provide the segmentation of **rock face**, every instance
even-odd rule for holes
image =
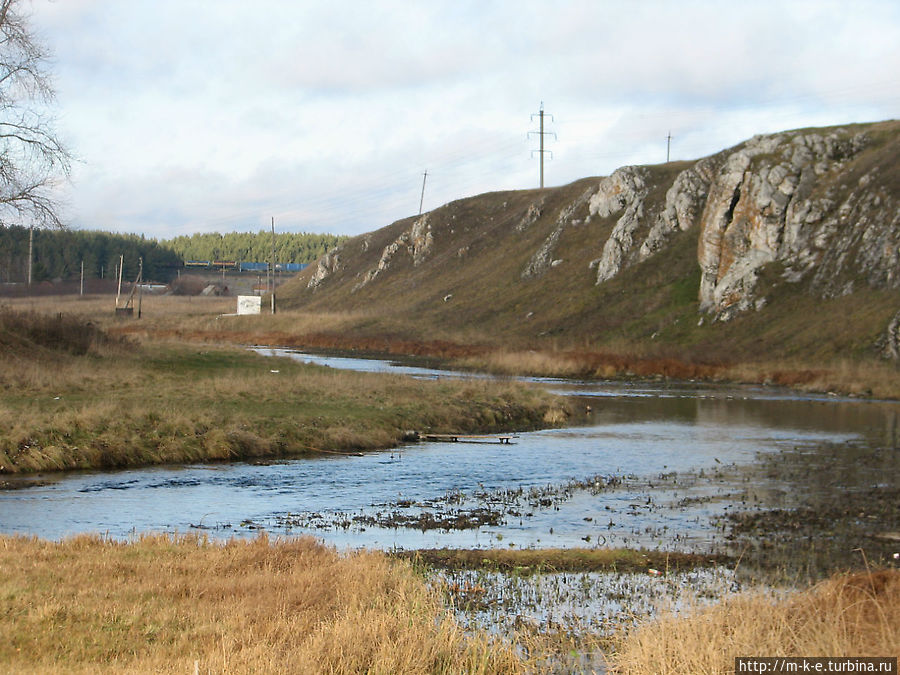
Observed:
[[[900,310],[893,317],[889,323],[886,330],[877,343],[881,356],[886,359],[896,360],[900,360]]]
[[[341,255],[340,253],[341,247],[337,247],[320,258],[312,275],[309,280],[307,287],[314,290],[320,286],[329,276],[341,269]]]
[[[822,298],[849,293],[860,280],[872,287],[900,288],[900,217],[896,192],[878,184],[878,166],[858,177],[853,185],[847,184],[846,166],[868,145],[866,134],[837,129],[827,133],[787,133],[756,137],[735,149],[699,161],[678,174],[666,192],[664,205],[647,205],[650,182],[647,169],[626,166],[601,181],[589,199],[591,218],[618,217],[598,257],[590,263],[596,270],[595,284],[610,280],[624,269],[663,250],[674,233],[698,230],[698,264],[702,273],[698,294],[701,311],[725,321],[741,312],[764,307],[767,299],[755,293],[761,268],[779,262],[784,283],[807,281]],[[536,257],[547,259],[543,248]]]
[[[630,250],[635,246],[634,235],[643,216],[644,199],[647,194],[647,187],[640,167],[625,167],[615,171],[610,177],[601,181],[596,192],[589,199],[589,213],[591,217],[607,218],[622,212],[604,246],[600,257],[591,262],[591,267],[597,269],[596,283],[600,284],[616,275],[622,267]]]
[[[404,232],[383,250],[381,257],[375,268],[368,271],[358,283],[354,286],[353,291],[357,291],[373,281],[390,267],[398,255],[408,254],[411,258],[414,266],[421,265],[431,251],[433,244],[433,236],[427,213],[416,220],[408,231]]]
[[[877,213],[873,199],[862,198],[856,191],[836,188],[834,182],[840,179],[844,165],[866,146],[865,134],[845,135],[833,133],[824,136],[816,134],[779,135],[754,138],[739,150],[728,155],[713,179],[702,217],[697,257],[702,273],[699,294],[701,309],[724,319],[766,302],[754,294],[760,268],[779,261],[784,267],[783,279],[794,284],[813,274],[813,284],[823,296],[844,292],[834,284],[835,280],[855,273],[867,273],[875,283],[891,282],[896,259],[897,219],[896,204],[892,214]],[[863,239],[872,240],[861,246]]]
[[[701,213],[713,179],[717,163],[710,157],[697,162],[694,166],[680,173],[667,192],[664,209],[657,217],[639,251],[640,260],[646,259],[665,246],[666,242],[678,231],[688,231],[699,224]]]
[[[529,261],[521,274],[522,279],[528,279],[540,276],[550,268],[559,265],[562,261],[553,259],[553,254],[561,236],[566,227],[574,224],[574,215],[578,208],[590,198],[593,191],[589,189],[559,212],[554,229],[545,240],[542,245]],[[540,215],[540,210],[532,205],[523,219],[516,227],[516,231],[524,231],[527,227],[524,223],[532,224]]]

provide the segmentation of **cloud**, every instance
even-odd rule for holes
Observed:
[[[538,169],[530,116],[544,100],[558,138],[549,143],[548,185],[609,172],[621,164],[664,161],[666,134],[673,132],[673,157],[690,158],[716,151],[756,133],[812,125],[895,117],[900,100],[900,6],[893,2],[649,2],[476,2],[469,0],[411,3],[400,0],[334,3],[309,1],[79,0],[35,3],[33,20],[54,52],[61,133],[82,159],[69,192],[72,222],[84,227],[109,227],[151,235],[225,228],[256,229],[278,214],[287,228],[354,233],[378,227],[417,211],[423,171],[429,171],[425,208],[482,191],[536,186]]]

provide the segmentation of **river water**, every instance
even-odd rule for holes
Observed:
[[[28,487],[0,491],[0,531],[56,538],[90,531],[122,539],[140,532],[203,532],[213,537],[309,534],[340,547],[370,548],[644,546],[681,550],[727,551],[735,545],[727,536],[729,515],[739,508],[749,512],[793,507],[840,492],[896,487],[900,404],[825,396],[804,396],[785,390],[761,387],[533,380],[541,386],[572,397],[573,405],[590,411],[578,426],[517,434],[512,443],[418,443],[383,452],[256,463],[205,464],[35,476],[22,480]],[[474,377],[376,360],[320,356],[259,348],[265,354],[290,357],[331,367],[401,372],[416,377]],[[831,468],[820,477],[805,475],[785,458],[785,471],[774,470],[784,458],[812,457],[827,456]],[[892,528],[891,513],[862,518],[864,538]],[[872,466],[860,467],[863,454]]]

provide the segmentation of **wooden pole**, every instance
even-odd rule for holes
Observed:
[[[118,267],[118,283],[116,301],[116,309],[120,308],[119,307],[119,303],[121,292],[123,265],[124,255],[120,255],[120,259]]]
[[[274,218],[273,216],[271,221],[272,225],[272,277],[271,310],[273,316],[276,312],[276,296],[275,298],[276,290],[275,265],[275,237]]]
[[[28,263],[27,270],[27,284],[30,290],[32,283],[32,273],[33,251],[33,240],[34,228],[33,223],[30,228],[29,243]]]
[[[139,291],[138,314],[138,318],[141,319],[142,306],[143,284],[143,279],[142,275],[143,271],[143,263],[142,256],[139,260]]]

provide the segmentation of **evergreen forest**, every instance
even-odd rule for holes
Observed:
[[[271,260],[272,234],[263,230],[259,232],[205,233],[177,237],[170,240],[157,240],[138,235],[85,230],[35,228],[33,246],[32,280],[36,282],[58,279],[79,279],[83,261],[85,278],[112,278],[123,255],[123,278],[131,280],[137,275],[139,260],[143,259],[144,279],[163,282],[171,280],[184,265],[184,260],[226,260],[240,262],[265,262]],[[310,263],[347,238],[328,234],[277,233],[275,237],[276,261],[280,263]],[[0,225],[0,283],[26,283],[30,230],[25,227]]]

